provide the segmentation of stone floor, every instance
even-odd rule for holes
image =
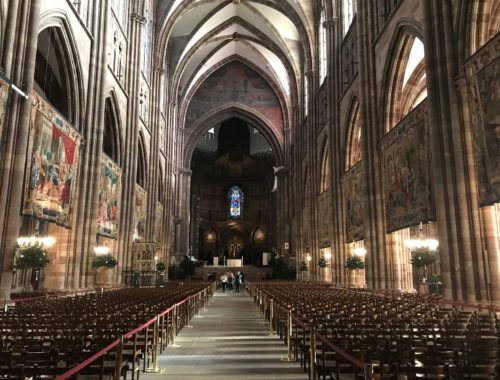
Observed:
[[[192,380],[196,379],[211,380],[269,380],[273,379],[290,380],[304,380],[308,378],[298,364],[294,362],[289,363],[281,360],[287,356],[286,347],[276,334],[269,337],[269,327],[264,322],[252,300],[246,293],[238,294],[217,292],[207,309],[191,320],[191,327],[185,327],[176,338],[176,347],[170,347],[158,358],[159,367],[166,371],[159,374],[140,374],[140,380],[166,379],[171,380]]]

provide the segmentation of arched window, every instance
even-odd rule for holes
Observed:
[[[241,218],[243,213],[243,209],[244,195],[241,189],[237,185],[230,188],[228,193],[229,211],[229,217],[234,219]]]
[[[146,180],[146,153],[144,143],[142,136],[141,134],[139,137],[139,142],[137,160],[137,165],[136,180],[137,184],[144,188],[145,188]]]
[[[350,116],[348,120],[347,126],[348,136],[347,147],[346,170],[348,170],[361,160],[361,128],[359,116],[359,103],[356,101],[352,104]]]
[[[107,97],[105,101],[104,127],[103,136],[103,144],[102,149],[104,153],[116,163],[120,165],[119,145],[118,128],[118,118],[116,112],[116,110],[113,106],[113,102],[111,97]]]
[[[151,60],[151,50],[152,34],[153,24],[151,6],[151,1],[146,1],[144,14],[145,16],[146,23],[143,28],[142,35],[142,47],[141,66],[143,74],[148,82],[149,80]]]
[[[342,10],[343,30],[343,34],[346,35],[353,21],[354,17],[356,13],[356,0],[342,0]]]
[[[326,29],[324,25],[325,21],[326,21],[325,10],[324,2],[322,2],[320,17],[320,21],[318,30],[319,44],[319,82],[321,86],[326,77],[327,73],[327,50],[326,33]]]
[[[418,37],[408,34],[401,38],[399,45],[399,50],[395,57],[393,76],[390,83],[388,119],[387,130],[394,128],[405,116],[427,97],[426,75],[425,68],[424,45]]]
[[[327,141],[326,141],[324,145],[321,164],[321,177],[320,192],[322,193],[328,190],[330,186],[330,178],[329,167],[330,169],[329,151]]]

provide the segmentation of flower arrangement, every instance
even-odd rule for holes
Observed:
[[[95,268],[100,268],[102,267],[107,269],[114,268],[118,263],[114,257],[109,254],[104,254],[106,255],[100,255],[96,256],[92,263],[92,267]]]
[[[303,261],[301,261],[299,267],[299,271],[303,272],[308,270],[308,268],[307,264]]]
[[[156,270],[159,272],[164,272],[166,269],[166,265],[162,262],[161,261],[156,264]]]
[[[438,260],[438,255],[436,251],[432,251],[428,248],[422,247],[411,251],[411,261],[410,259],[411,264],[418,268],[423,267],[434,264]]]
[[[327,261],[324,256],[321,256],[318,262],[319,267],[323,268],[327,267]]]
[[[46,251],[42,248],[38,246],[31,246],[27,247],[18,249],[15,256],[14,267],[18,269],[39,268],[44,268],[49,262]]]
[[[365,264],[363,259],[359,256],[355,255],[348,257],[345,264],[346,268],[350,270],[363,269],[365,268]]]

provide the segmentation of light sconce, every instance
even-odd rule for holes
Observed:
[[[359,257],[365,257],[367,250],[363,247],[358,247],[354,248],[354,255],[358,256]]]
[[[46,249],[51,247],[56,243],[55,238],[48,236],[40,236],[38,230],[35,230],[34,234],[28,237],[20,237],[17,239],[17,243],[20,248],[39,247],[38,248]]]
[[[404,242],[405,246],[412,251],[419,249],[427,249],[431,251],[435,251],[438,248],[439,244],[438,240],[432,239],[424,239],[423,234],[423,227],[421,221],[419,225],[418,235],[418,239],[409,239]]]

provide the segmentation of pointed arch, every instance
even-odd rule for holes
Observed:
[[[392,40],[389,51],[387,69],[384,76],[383,84],[386,91],[382,92],[386,94],[382,99],[385,112],[384,130],[382,131],[382,135],[394,127],[413,109],[427,97],[427,91],[424,48],[419,27],[416,27],[413,22],[409,24],[404,19],[400,24],[395,33]]]
[[[348,116],[346,122],[346,143],[345,170],[348,170],[361,160],[362,156],[361,141],[361,126],[359,112],[359,100],[355,97],[351,100],[351,104],[349,108]]]
[[[326,136],[324,140],[323,145],[321,159],[320,193],[326,192],[330,187],[330,156],[328,142],[328,137]]]
[[[469,37],[470,45],[470,55],[474,54],[480,47],[484,45],[500,31],[500,2],[496,0],[468,0],[466,2],[469,7],[470,18],[466,22],[466,24],[470,25]]]
[[[62,10],[58,9],[48,11],[41,14],[40,21],[39,37],[37,51],[37,60],[35,70],[35,84],[38,85],[38,89],[47,99],[76,129],[80,129],[83,124],[85,98],[82,69],[76,41],[67,14]],[[45,84],[46,90],[48,82],[40,86],[40,81],[47,79],[43,69],[57,63],[60,69],[53,79],[57,79],[61,88],[64,89],[63,94],[64,98],[60,99],[56,93],[48,94],[43,88]]]
[[[103,135],[103,152],[109,156],[112,160],[120,166],[122,166],[122,146],[121,123],[116,94],[112,91],[105,100],[104,128]]]

